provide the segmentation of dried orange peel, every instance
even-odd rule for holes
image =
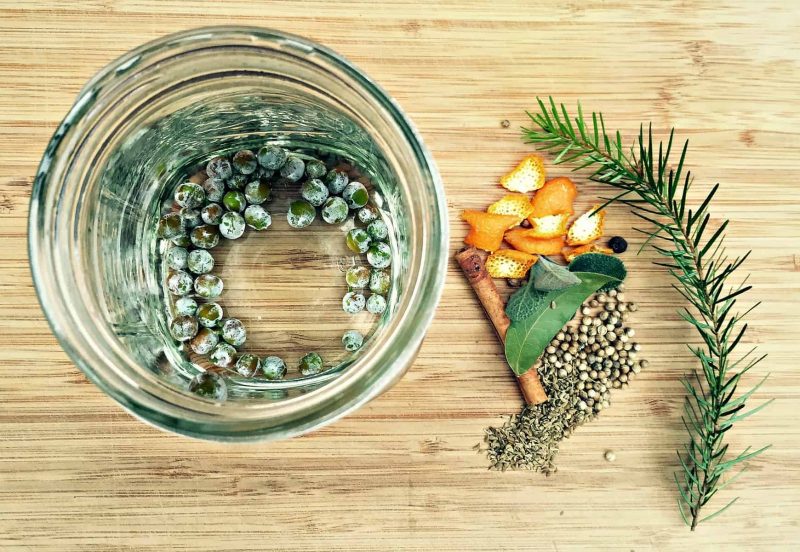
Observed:
[[[558,177],[547,181],[542,188],[535,192],[532,202],[532,211],[529,216],[532,218],[538,218],[553,215],[563,214],[570,215],[573,213],[573,202],[577,195],[577,189],[572,180],[566,177]]]
[[[492,204],[487,210],[488,213],[506,215],[512,215],[518,217],[518,223],[530,216],[533,208],[527,195],[520,193],[506,194],[502,199]]]
[[[529,270],[538,260],[538,256],[511,249],[504,249],[493,252],[487,259],[485,265],[489,275],[494,278],[524,278]]]
[[[468,244],[480,249],[491,252],[497,250],[501,246],[504,234],[508,229],[518,224],[520,220],[515,215],[509,215],[495,214],[472,210],[464,210],[461,215],[463,220],[467,222],[471,228],[464,241]]]
[[[613,255],[614,252],[610,248],[593,243],[590,243],[570,249],[566,248],[561,251],[567,263],[570,263],[579,255],[587,253],[599,253]]]
[[[525,157],[515,168],[500,179],[500,184],[509,191],[526,193],[540,189],[545,184],[545,174],[544,163],[541,157],[535,154],[532,154]]]
[[[516,228],[505,233],[505,240],[515,249],[529,254],[544,255],[555,255],[561,253],[565,245],[565,239],[562,235],[552,238],[538,238],[533,235],[530,229]]]
[[[603,234],[605,211],[594,212],[601,207],[599,204],[592,207],[592,209],[578,217],[569,228],[567,235],[567,245],[583,245],[588,244],[600,238]]]
[[[530,237],[541,238],[552,238],[565,235],[567,231],[569,214],[557,214],[534,218],[532,217],[527,220],[531,223]]]

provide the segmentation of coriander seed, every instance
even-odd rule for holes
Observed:
[[[221,201],[225,192],[225,183],[219,179],[209,178],[202,183],[202,186],[206,196],[206,200],[210,202],[216,203]]]
[[[226,182],[226,189],[233,191],[244,191],[246,184],[250,181],[250,177],[246,175],[240,174],[235,174]]]
[[[327,168],[325,164],[321,160],[313,159],[306,162],[305,172],[307,177],[311,179],[318,179],[323,177],[326,173]]]
[[[389,290],[391,282],[391,278],[388,272],[384,270],[374,269],[371,271],[369,287],[370,292],[385,295]]]
[[[183,207],[180,212],[181,218],[183,219],[185,228],[189,230],[198,226],[202,224],[202,221],[199,210],[186,207]]]
[[[170,241],[176,246],[186,248],[193,244],[190,239],[188,234],[183,233],[179,235],[174,237]]]
[[[178,186],[175,192],[174,197],[175,202],[180,206],[186,208],[193,209],[202,205],[206,198],[204,188],[198,184],[187,182]]]
[[[364,230],[360,228],[353,228],[346,234],[346,244],[350,250],[356,253],[364,253],[368,251],[371,241],[369,234]]]
[[[366,288],[370,280],[370,270],[364,266],[356,266],[348,268],[345,277],[348,287],[356,289],[362,289]]]
[[[376,268],[387,268],[391,263],[391,249],[386,243],[378,242],[370,245],[369,249],[367,251],[367,260],[370,265]]]
[[[383,241],[387,239],[389,234],[387,224],[382,220],[378,219],[370,223],[367,227],[367,232],[372,240],[377,241]]]
[[[220,235],[217,227],[210,225],[202,225],[192,229],[190,235],[191,243],[196,247],[203,249],[212,249],[218,244]]]
[[[357,211],[357,216],[358,220],[362,223],[367,225],[378,219],[379,213],[376,207],[372,205],[366,205]]]
[[[179,213],[167,213],[159,219],[156,231],[158,237],[168,239],[174,238],[184,233],[185,229],[184,222]]]
[[[222,203],[228,211],[240,213],[246,208],[247,203],[245,195],[241,191],[231,190],[226,193],[223,197]]]

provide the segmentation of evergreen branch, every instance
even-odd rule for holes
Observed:
[[[675,473],[680,514],[692,531],[701,522],[711,520],[736,502],[737,497],[710,515],[700,513],[713,496],[741,473],[722,481],[732,468],[762,453],[769,445],[752,452],[748,448],[732,459],[727,458],[728,445],[724,443],[724,435],[734,424],[758,412],[771,401],[745,411],[745,403],[764,381],[743,394],[736,396],[736,389],[742,375],[762,360],[764,356],[750,358],[755,349],[737,357],[736,348],[745,336],[747,325],[741,321],[754,307],[741,314],[732,314],[736,302],[752,287],[743,282],[733,285],[729,281],[750,253],[730,261],[725,253],[724,238],[729,221],[724,219],[713,231],[709,207],[720,186],[715,184],[696,209],[689,208],[687,198],[694,179],[685,166],[689,140],[683,142],[676,166],[672,166],[674,128],[665,144],[662,140],[655,147],[652,126],[640,126],[638,138],[629,149],[624,148],[620,132],[608,134],[602,113],[593,113],[586,118],[579,103],[577,116],[573,120],[563,104],[557,105],[551,97],[547,103],[537,97],[539,112],[529,113],[533,128],[523,128],[524,140],[537,148],[555,152],[555,164],[574,163],[574,170],[589,169],[591,180],[617,188],[620,194],[604,200],[604,206],[617,202],[627,205],[637,217],[653,226],[653,230],[636,230],[646,235],[648,244],[669,261],[655,263],[667,268],[677,282],[675,287],[694,309],[681,311],[681,316],[696,329],[703,346],[689,348],[701,365],[681,380],[687,391],[682,420],[689,435],[688,443],[678,455],[681,470]]]

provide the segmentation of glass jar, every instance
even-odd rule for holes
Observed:
[[[29,222],[29,250],[34,281],[44,311],[62,347],[91,380],[133,414],[154,425],[189,436],[224,441],[276,439],[297,435],[327,424],[366,403],[396,382],[412,363],[441,295],[447,264],[447,217],[443,189],[434,163],[416,130],[392,99],[369,78],[337,54],[308,40],[266,29],[238,27],[212,27],[175,34],[139,47],[106,67],[85,86],[46,149],[34,183]],[[171,193],[176,172],[206,157],[210,143],[219,151],[267,141],[281,143],[293,148],[315,148],[346,156],[368,172],[392,221],[391,238],[395,251],[391,309],[361,354],[320,375],[286,381],[237,386],[234,391],[248,400],[210,401],[187,392],[181,364],[165,342],[164,303],[159,269],[159,241],[152,233],[166,197]]]

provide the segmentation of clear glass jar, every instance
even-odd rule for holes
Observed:
[[[35,180],[29,219],[29,245],[32,273],[43,309],[64,350],[95,384],[139,418],[165,429],[200,438],[237,441],[283,438],[304,433],[346,415],[391,386],[410,366],[429,325],[442,290],[447,264],[447,216],[443,190],[434,162],[409,120],[390,97],[359,70],[330,50],[301,38],[259,28],[213,27],[168,36],[134,50],[105,68],[87,84],[47,147]],[[165,323],[162,284],[158,276],[159,243],[152,232],[176,170],[201,160],[211,143],[218,149],[274,140],[294,148],[317,148],[348,156],[369,173],[393,222],[391,237],[395,252],[392,310],[363,352],[334,370],[306,378],[242,387],[250,400],[208,401],[185,391],[163,336]]]

